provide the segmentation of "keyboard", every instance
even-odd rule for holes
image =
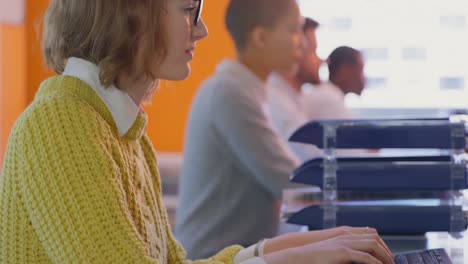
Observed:
[[[452,262],[444,249],[432,249],[430,250],[422,250],[407,252],[395,255],[394,260],[396,264],[452,264]]]

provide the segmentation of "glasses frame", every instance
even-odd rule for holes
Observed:
[[[194,22],[194,25],[197,26],[200,20],[202,11],[203,9],[203,0],[196,0],[199,2],[198,7],[196,11]]]

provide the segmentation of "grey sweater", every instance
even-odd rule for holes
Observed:
[[[298,166],[298,162],[282,140],[274,131],[266,109],[266,90],[263,83],[241,63],[234,61],[225,61],[219,65],[214,75],[201,86],[192,106],[185,138],[184,157],[180,186],[180,202],[176,217],[176,236],[187,251],[189,258],[204,258],[230,245],[239,244],[246,246],[256,243],[258,240],[276,235],[279,222],[279,208],[283,188],[295,186],[289,183],[289,174]]]

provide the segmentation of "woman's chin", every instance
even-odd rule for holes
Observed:
[[[186,79],[190,76],[191,70],[191,69],[190,65],[187,64],[183,67],[181,67],[177,69],[175,68],[170,69],[170,72],[166,72],[168,73],[163,75],[165,76],[161,76],[161,80],[162,79],[173,81],[181,81]]]

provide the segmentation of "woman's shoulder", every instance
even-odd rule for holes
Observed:
[[[46,118],[54,118],[63,114],[72,113],[72,112],[89,114],[94,109],[82,98],[68,89],[68,86],[74,82],[66,82],[67,78],[65,79],[61,76],[58,77],[53,77],[43,82],[40,87],[34,99],[24,112],[22,116],[27,119]]]
[[[75,129],[80,130],[87,128],[96,128],[97,123],[105,123],[105,121],[93,105],[93,104],[79,94],[73,91],[75,89],[84,89],[83,93],[92,93],[91,90],[86,91],[87,87],[71,77],[57,76],[44,81],[41,85],[33,101],[20,116],[15,124],[15,130],[32,130],[43,129],[41,130],[61,129],[66,130],[72,127]]]

